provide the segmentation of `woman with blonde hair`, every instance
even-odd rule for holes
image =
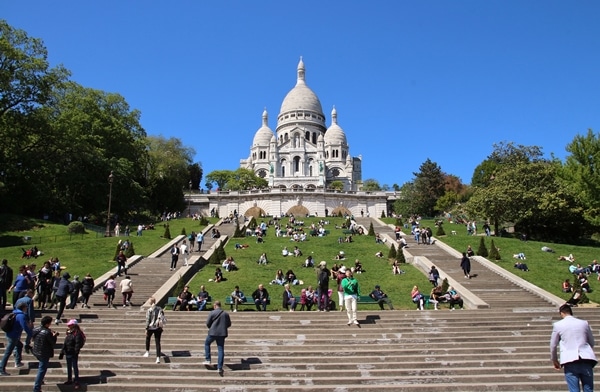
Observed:
[[[417,285],[415,285],[412,290],[411,293],[411,297],[413,302],[417,304],[418,310],[423,310],[424,308],[424,296],[421,294]]]

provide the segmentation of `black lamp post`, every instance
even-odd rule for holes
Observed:
[[[112,190],[112,185],[114,180],[114,176],[112,170],[108,178],[109,188],[109,197],[108,206],[107,221],[106,228],[105,237],[109,237],[111,236],[110,225],[110,219],[111,215],[110,210],[111,210]]]
[[[192,180],[190,180],[188,184],[189,186],[188,206],[188,216],[191,217],[191,202],[192,184]]]

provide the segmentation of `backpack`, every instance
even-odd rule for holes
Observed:
[[[164,328],[167,323],[167,319],[166,318],[163,310],[161,308],[157,316],[157,327],[160,328]]]
[[[4,331],[5,332],[11,332],[14,326],[16,319],[16,314],[11,312],[4,315],[0,321],[0,329]]]
[[[78,333],[79,333],[82,339],[81,349],[85,344],[86,340],[86,336],[84,332],[83,332],[80,328]]]

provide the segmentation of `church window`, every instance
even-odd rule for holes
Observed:
[[[294,156],[294,172],[296,173],[300,172],[300,157],[296,156],[295,158]]]
[[[309,176],[311,176],[312,178],[313,174],[313,166],[311,166],[313,165],[309,166]]]
[[[331,173],[332,173],[333,177],[338,177],[340,173],[338,169],[336,168],[337,169],[333,169]]]
[[[289,137],[287,133],[285,133],[284,136],[284,140],[286,143],[289,139]]]
[[[282,163],[281,172],[281,177],[285,177],[285,167]]]
[[[261,178],[265,178],[267,175],[267,174],[266,170],[262,169],[261,168],[258,172],[258,176]]]
[[[329,157],[329,151],[326,151],[325,154],[325,158],[328,159]]]
[[[305,135],[305,139],[310,141],[310,132],[308,131],[306,131]]]
[[[291,114],[290,116],[292,117],[296,117],[296,114]]]
[[[289,115],[287,115],[286,114],[285,119],[288,119],[289,117]]]
[[[313,132],[312,137],[312,143],[315,144],[317,143],[317,133],[315,132]]]

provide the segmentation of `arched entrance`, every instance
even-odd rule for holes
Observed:
[[[351,216],[352,214],[348,208],[341,206],[339,206],[335,208],[329,213],[331,217],[332,216],[339,216],[340,214],[343,216]]]
[[[305,207],[301,205],[297,205],[292,207],[287,211],[288,216],[289,214],[293,214],[295,216],[305,216],[309,215],[309,210]]]
[[[262,208],[258,207],[250,207],[244,214],[244,216],[251,216],[257,219],[267,215],[266,214],[266,213]]]

